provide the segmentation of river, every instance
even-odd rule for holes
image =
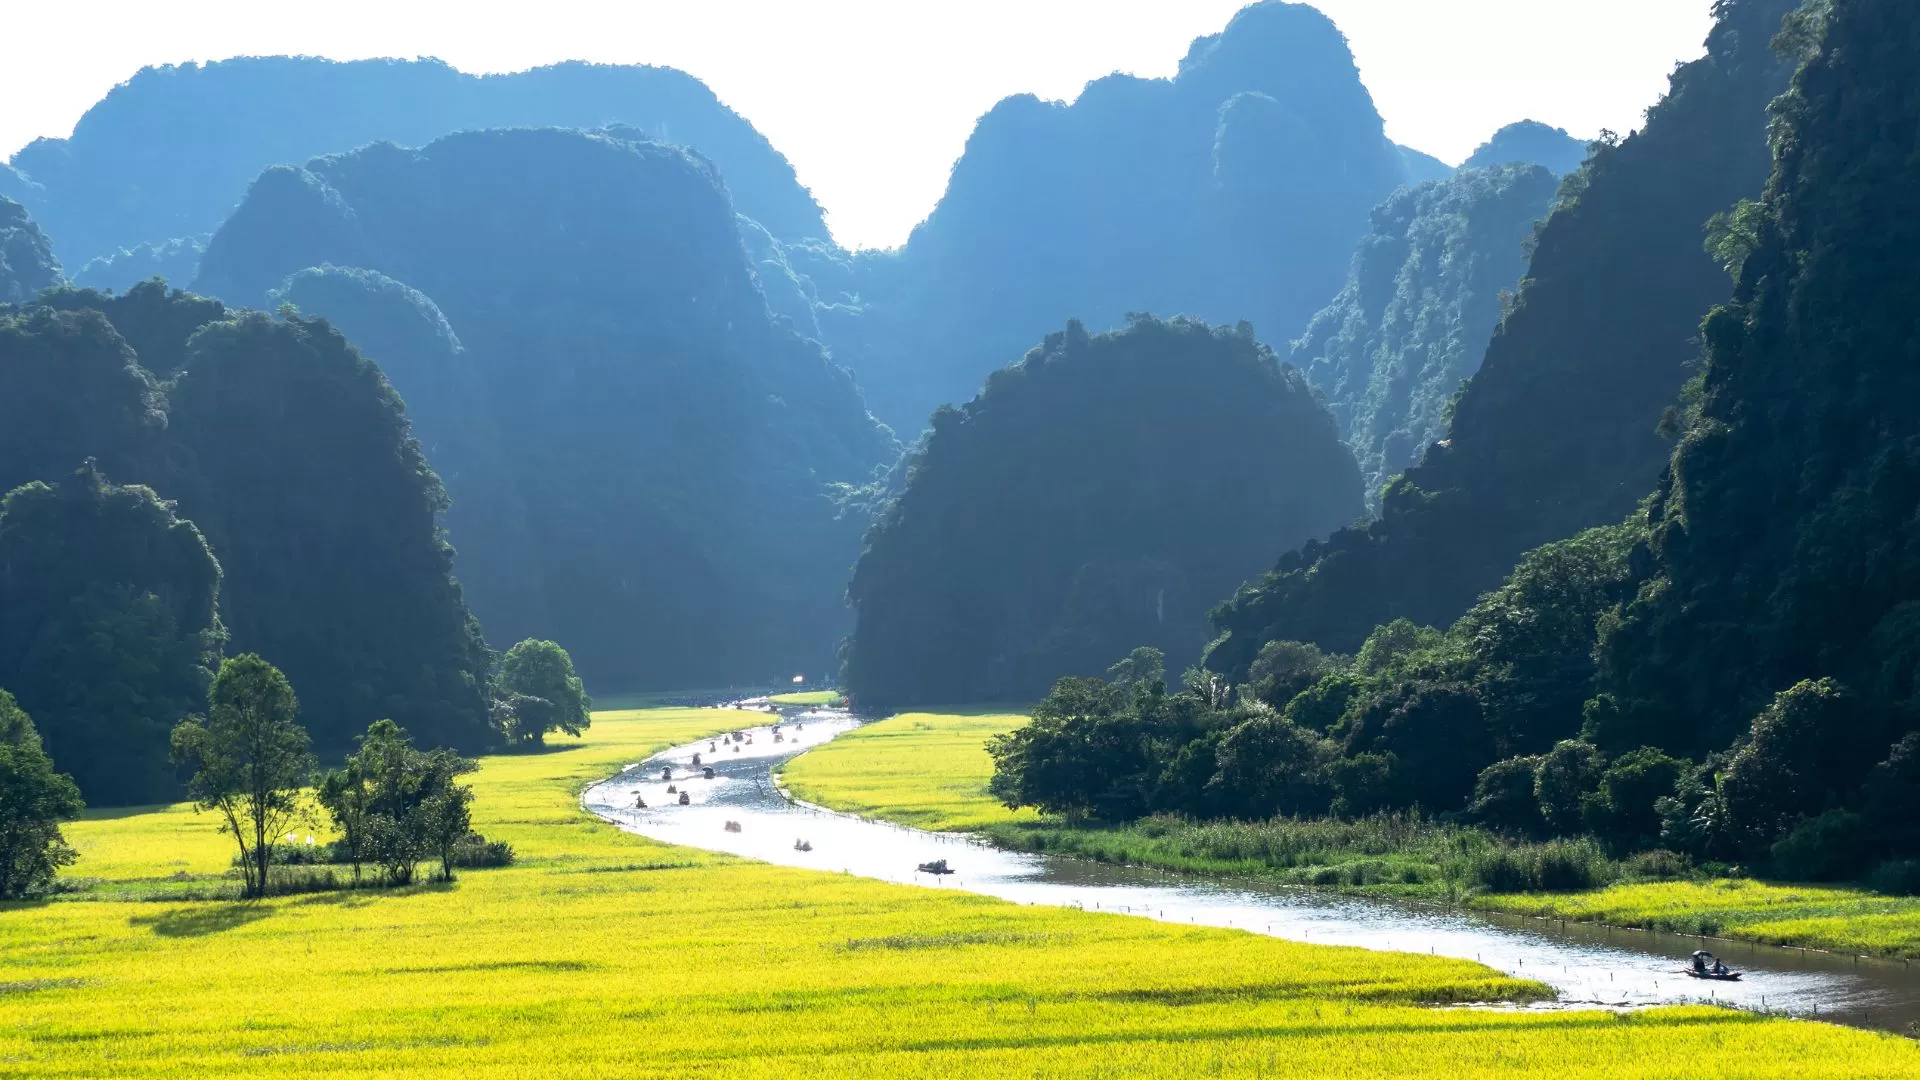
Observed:
[[[669,749],[584,792],[585,808],[621,828],[659,841],[801,867],[935,888],[961,889],[1019,903],[1063,906],[1235,929],[1306,942],[1467,958],[1554,987],[1559,999],[1539,1007],[1642,1007],[1660,1004],[1707,1002],[1904,1032],[1920,1022],[1920,975],[1910,965],[1775,947],[1460,911],[1234,880],[1217,880],[1062,857],[1000,850],[961,835],[933,833],[852,817],[793,801],[774,784],[771,768],[860,725],[851,715],[831,710],[785,710],[777,737],[771,725],[739,729],[740,739],[705,740]],[[1703,982],[1683,974],[1684,957],[1704,946],[1746,974],[1740,982]],[[955,872],[945,878],[917,872],[916,866],[944,858]]]

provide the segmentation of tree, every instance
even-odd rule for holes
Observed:
[[[472,835],[471,812],[473,794],[472,787],[455,783],[455,777],[474,771],[476,764],[449,751],[439,750],[426,755],[424,796],[417,810],[420,833],[429,851],[438,857],[441,865],[441,881],[453,881],[455,853],[460,844]]]
[[[414,879],[419,859],[432,854],[441,860],[441,880],[452,881],[456,849],[471,836],[471,788],[457,783],[455,778],[474,771],[476,764],[449,750],[420,751],[405,731],[388,719],[372,723],[343,767],[323,778],[318,798],[341,833],[345,853],[353,860],[358,881],[361,860],[379,863],[388,884],[407,884]]]
[[[70,777],[55,772],[53,762],[42,749],[31,721],[6,691],[0,689],[0,900],[20,899],[50,884],[59,867],[72,863],[78,857],[60,833],[59,822],[77,817],[83,807],[79,791]]]
[[[530,639],[517,643],[501,658],[495,681],[496,691],[512,695],[504,733],[510,743],[540,745],[548,731],[558,730],[577,737],[591,724],[592,701],[575,671],[568,651],[553,641]]]
[[[193,771],[187,791],[200,810],[219,812],[239,847],[245,877],[243,894],[253,899],[265,895],[274,842],[297,811],[299,790],[309,781],[313,766],[307,732],[297,724],[298,703],[291,685],[277,668],[253,653],[225,660],[209,689],[207,718],[185,720],[173,730],[174,760]]]

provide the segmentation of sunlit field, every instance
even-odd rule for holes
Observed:
[[[1905,1039],[1695,1007],[1628,1015],[1441,1008],[1421,1003],[1527,998],[1539,989],[1467,962],[1330,948],[1098,913],[1022,907],[976,896],[754,864],[646,842],[596,822],[578,808],[581,787],[660,746],[739,724],[738,717],[709,710],[600,713],[586,738],[539,754],[490,758],[476,777],[476,827],[520,850],[515,867],[468,871],[452,886],[313,894],[252,903],[70,899],[0,909],[0,1076],[402,1075],[463,1077],[602,1076],[1152,1076],[1698,1078],[1704,1066],[1720,1077],[1920,1077],[1920,1050]],[[179,808],[95,818],[73,829],[87,853],[73,874],[104,878],[218,874],[227,857],[208,829]]]
[[[908,713],[867,725],[787,763],[781,777],[790,791],[799,798],[839,810],[931,830],[972,830],[994,825],[1039,820],[1032,810],[1010,811],[986,791],[994,766],[984,747],[989,738],[1024,724],[1026,717],[1013,714],[950,714]]]
[[[1649,929],[1725,936],[1766,943],[1897,957],[1920,957],[1920,899],[1891,897],[1858,888],[1768,883],[1743,879],[1699,882],[1662,882],[1622,885],[1585,893],[1493,896],[1476,899],[1478,905],[1521,914],[1588,920]]]
[[[841,699],[841,694],[834,690],[819,690],[788,693],[771,695],[768,700],[775,704],[793,706],[822,706],[832,704]]]
[[[1228,873],[1290,883],[1352,885],[1352,873],[1324,882],[1314,865],[1276,867],[1254,856],[1233,857],[1230,833],[1254,827],[1212,822],[1173,831],[1154,821],[1117,829],[1073,829],[1029,811],[1009,811],[985,792],[993,764],[983,748],[987,739],[1024,721],[1020,715],[904,714],[867,726],[788,763],[783,777],[790,790],[803,799],[840,810],[929,829],[980,831],[1003,845],[1116,862],[1138,862],[1181,871]],[[1920,956],[1920,899],[1891,897],[1858,888],[1718,880],[1636,883],[1578,893],[1473,895],[1470,904],[1491,910],[1891,957]],[[1357,891],[1434,898],[1429,886],[1397,887],[1395,856],[1358,856],[1345,869],[1378,863],[1385,883]],[[1421,863],[1423,853],[1409,848],[1407,863]]]

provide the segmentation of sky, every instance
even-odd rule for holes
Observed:
[[[0,156],[39,136],[64,137],[90,105],[143,66],[293,52],[341,59],[434,56],[474,73],[514,71],[567,59],[676,66],[701,78],[785,153],[824,208],[836,239],[850,247],[895,247],[934,206],[977,118],[1004,96],[1026,92],[1071,101],[1087,81],[1118,70],[1146,77],[1171,76],[1193,38],[1219,31],[1246,0],[579,0],[99,0],[83,4],[0,0],[0,24],[31,49],[10,49],[0,76]],[[1392,138],[1455,164],[1507,122],[1534,118],[1588,138],[1604,128],[1623,133],[1636,129],[1676,64],[1699,56],[1711,19],[1707,0],[1318,0],[1347,36]]]

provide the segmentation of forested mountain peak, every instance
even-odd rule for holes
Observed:
[[[1400,616],[1432,626],[1450,624],[1483,592],[1498,584],[1525,550],[1624,518],[1653,486],[1671,450],[1658,428],[1697,354],[1699,318],[1730,291],[1727,275],[1701,247],[1706,220],[1761,189],[1768,171],[1767,105],[1785,88],[1793,66],[1770,46],[1795,0],[1728,0],[1719,5],[1706,56],[1675,71],[1669,94],[1649,112],[1645,128],[1615,145],[1601,147],[1571,179],[1537,237],[1528,274],[1474,376],[1454,405],[1448,432],[1383,496],[1380,520],[1283,557],[1275,572],[1246,588],[1219,613],[1218,627],[1228,634],[1212,659],[1224,671],[1244,672],[1266,640],[1304,640],[1343,652],[1355,649],[1375,627]]]
[[[1559,177],[1577,170],[1588,155],[1589,144],[1572,136],[1565,130],[1532,120],[1523,120],[1500,129],[1463,164],[1461,168],[1477,168],[1522,163],[1543,165]]]
[[[1022,700],[1063,676],[1096,673],[1135,645],[1158,645],[1178,663],[1195,659],[1205,634],[1205,611],[1248,567],[1260,565],[1274,537],[1321,535],[1361,511],[1358,471],[1325,411],[1300,375],[1255,341],[1247,323],[1234,328],[1137,316],[1125,330],[1091,335],[1077,321],[989,379],[981,394],[962,408],[937,411],[930,432],[906,464],[904,485],[871,529],[848,592],[858,618],[845,652],[847,684],[863,707],[914,703]]]
[[[838,601],[862,526],[835,509],[838,485],[863,485],[899,452],[889,432],[870,418],[849,373],[771,314],[726,187],[706,158],[622,127],[596,131],[526,128],[456,133],[414,149],[385,143],[266,172],[209,246],[200,287],[257,304],[277,296],[339,323],[387,367],[417,416],[454,499],[447,521],[475,607],[495,635],[569,640],[583,675],[602,686],[647,690],[694,681],[715,685],[825,668],[845,609]]]
[[[779,151],[695,77],[670,68],[566,63],[508,75],[468,76],[437,60],[332,61],[314,57],[267,56],[145,68],[84,114],[70,139],[39,139],[15,155],[11,165],[40,188],[30,204],[72,265],[132,247],[213,232],[263,169],[384,141],[417,146],[459,130],[527,126],[599,127],[620,122],[697,149],[720,164],[740,209],[786,240],[827,235],[821,211]]]
[[[1354,243],[1366,232],[1368,210],[1412,176],[1410,158],[1384,137],[1383,124],[1343,38],[1326,17],[1305,5],[1269,2],[1248,7],[1221,33],[1198,40],[1173,78],[1147,79],[1118,74],[1092,81],[1070,105],[1021,94],[1002,101],[979,120],[937,206],[898,252],[861,256],[840,288],[847,303],[820,318],[821,330],[838,357],[857,373],[877,415],[904,431],[918,430],[935,405],[967,400],[984,377],[1070,316],[1096,328],[1120,325],[1129,311],[1181,312],[1223,323],[1251,320],[1270,340],[1290,337],[1338,290]]]

